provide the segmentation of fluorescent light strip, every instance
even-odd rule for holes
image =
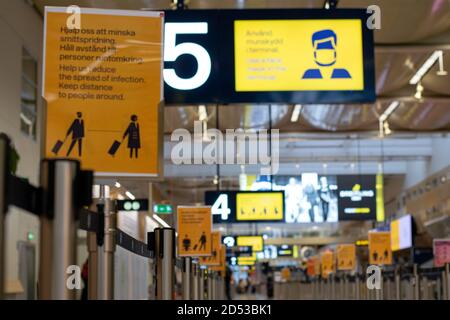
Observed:
[[[294,110],[293,110],[291,118],[291,122],[297,122],[301,113],[303,105],[298,104],[294,106]]]
[[[153,218],[155,220],[161,225],[166,228],[170,228],[170,225],[169,225],[162,219],[156,215],[154,213]]]
[[[126,196],[132,200],[133,200],[137,199],[135,197],[131,192],[127,191],[126,194]]]
[[[410,85],[416,85],[430,69],[443,53],[443,51],[442,50],[438,50],[433,52],[433,53],[425,62],[411,79],[409,82]]]
[[[379,120],[381,122],[383,122],[387,120],[390,116],[398,107],[400,103],[398,102],[400,101],[393,101],[380,117]]]

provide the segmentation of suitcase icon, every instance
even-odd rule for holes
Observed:
[[[55,143],[55,144],[52,150],[52,154],[53,152],[56,156],[58,154],[60,150],[64,143],[63,141],[59,140]]]
[[[111,156],[115,156],[115,155],[121,144],[122,143],[116,140],[112,145],[108,152]]]

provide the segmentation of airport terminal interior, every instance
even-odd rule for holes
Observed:
[[[450,1],[441,0],[0,0],[0,299],[19,300],[450,300]]]

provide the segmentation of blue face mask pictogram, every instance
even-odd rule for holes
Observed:
[[[335,32],[327,29],[316,32],[312,35],[312,43],[314,50],[314,62],[320,67],[331,67],[336,63],[337,59],[337,36]],[[323,77],[320,68],[312,68],[307,70],[306,70],[302,78],[303,79],[323,79]],[[351,77],[350,73],[346,69],[340,68],[334,68],[330,79],[350,79]]]

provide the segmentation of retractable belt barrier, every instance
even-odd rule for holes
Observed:
[[[41,162],[40,179],[40,187],[33,186],[25,179],[15,176],[11,171],[10,167],[11,141],[8,136],[0,133],[0,288],[4,288],[5,270],[4,272],[5,258],[4,250],[5,244],[4,220],[10,206],[14,206],[24,210],[40,218],[41,229],[39,279],[39,299],[75,299],[75,291],[66,287],[67,267],[76,265],[76,246],[77,228],[96,234],[97,246],[103,246],[111,243],[105,243],[105,228],[112,227],[105,224],[105,213],[100,210],[96,212],[84,209],[93,203],[92,190],[94,175],[92,171],[81,170],[79,161],[64,159],[46,159]],[[137,255],[147,258],[154,258],[154,247],[152,243],[145,243],[114,227],[112,245],[117,245]],[[0,289],[0,299],[4,298],[4,289]]]
[[[154,253],[152,248],[149,248],[148,244],[138,240],[134,238],[125,232],[119,229],[116,229],[116,244],[125,249],[137,255],[148,258],[154,258]],[[81,209],[79,213],[80,218],[80,222],[79,229],[90,232],[96,233],[102,231],[101,224],[103,219],[102,215],[92,211],[85,209]]]

